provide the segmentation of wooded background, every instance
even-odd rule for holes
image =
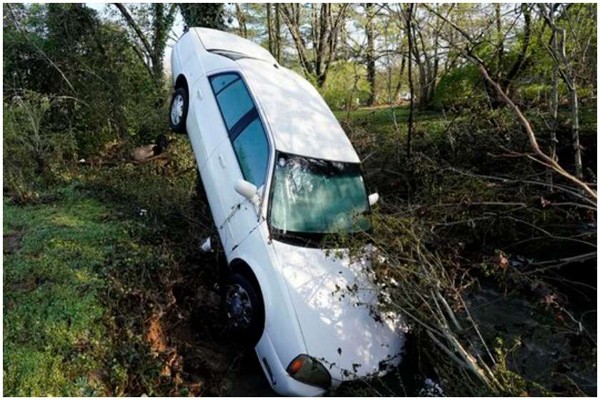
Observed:
[[[181,336],[190,326],[195,302],[205,302],[218,273],[207,273],[218,261],[197,256],[198,240],[212,228],[187,138],[168,132],[167,115],[172,88],[167,52],[187,26],[213,27],[239,35],[266,47],[280,63],[304,76],[317,88],[336,115],[362,159],[367,187],[383,196],[373,215],[375,230],[370,240],[386,253],[386,262],[375,268],[387,294],[381,303],[410,320],[417,355],[407,357],[410,379],[404,371],[386,383],[365,383],[340,394],[420,394],[406,381],[418,376],[434,377],[449,395],[595,395],[596,343],[597,5],[592,3],[446,4],[405,3],[133,4],[12,4],[3,4],[3,91],[5,244],[5,395],[53,395],[229,394],[237,379],[228,376],[237,357],[218,338],[219,320],[210,310],[201,321],[214,326],[195,339]],[[52,290],[81,287],[77,261],[82,253],[90,257],[90,277],[109,283],[111,295],[90,297],[89,309],[80,309]],[[169,137],[168,151],[146,164],[131,159],[131,151],[154,143],[161,134]],[[71,314],[80,312],[82,321],[103,321],[101,332],[71,327]],[[47,231],[65,238],[60,253],[45,245]],[[91,231],[85,242],[66,246],[80,225]],[[100,250],[101,237],[119,248]],[[58,211],[66,213],[62,225],[51,218]],[[505,305],[491,311],[477,303]],[[208,359],[225,360],[217,366],[205,366]],[[190,356],[189,347],[209,352]],[[68,374],[58,367],[71,359]],[[29,333],[41,323],[48,330]],[[58,312],[57,297],[65,303]]]

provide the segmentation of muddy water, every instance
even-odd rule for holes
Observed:
[[[522,293],[506,293],[490,284],[487,288],[468,294],[465,299],[473,317],[478,323],[482,334],[487,343],[492,346],[498,346],[500,337],[507,354],[508,364],[511,369],[517,371],[529,381],[539,383],[552,392],[570,395],[584,395],[595,396],[597,392],[596,357],[596,320],[595,313],[585,315],[574,310],[572,316],[582,324],[577,323],[552,303],[553,297],[535,298],[525,298]],[[533,387],[528,395],[544,395]]]

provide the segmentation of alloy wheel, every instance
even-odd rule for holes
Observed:
[[[181,94],[177,94],[172,103],[170,116],[171,114],[171,120],[174,125],[178,125],[180,122],[183,116],[183,112],[184,100],[183,96]]]

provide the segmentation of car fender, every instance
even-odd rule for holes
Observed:
[[[252,271],[260,287],[265,309],[265,323],[263,335],[267,332],[280,361],[285,367],[297,356],[306,352],[306,346],[291,298],[277,258],[271,245],[268,241],[268,230],[263,222],[249,237],[238,245],[230,254],[231,259],[230,266],[236,260],[243,261]],[[256,245],[257,240],[265,241],[264,245]],[[265,268],[268,264],[271,268]]]
[[[174,46],[174,47],[171,53],[171,74],[173,85],[173,87],[175,87],[177,79],[178,79],[181,74],[182,76],[182,68],[180,56],[179,51],[179,46]]]

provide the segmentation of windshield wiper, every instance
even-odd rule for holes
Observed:
[[[280,230],[274,229],[273,230],[271,235],[271,239],[285,242],[293,244],[297,244],[299,243],[307,245],[309,247],[319,247],[325,234],[321,233],[312,233],[284,232]]]

